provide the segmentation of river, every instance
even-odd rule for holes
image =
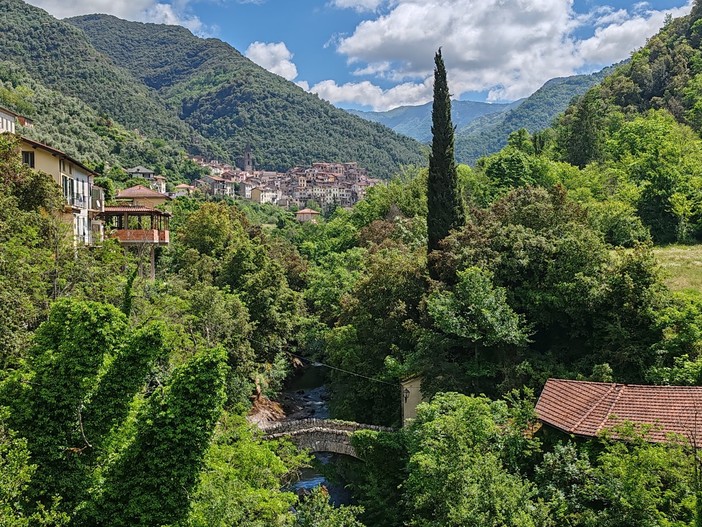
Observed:
[[[328,369],[320,366],[307,366],[297,371],[287,382],[281,398],[281,403],[288,419],[301,419],[313,417],[323,419],[330,418],[328,404],[329,394],[325,385],[327,378]],[[327,489],[333,503],[338,506],[352,503],[351,493],[342,484],[329,481],[325,475],[325,466],[333,463],[343,456],[330,453],[315,453],[313,467],[302,469],[299,473],[299,480],[292,485],[292,490],[297,492],[311,489],[323,484]]]

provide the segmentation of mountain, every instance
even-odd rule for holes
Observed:
[[[412,139],[398,135],[380,124],[367,122],[333,106],[286,80],[254,64],[229,45],[219,40],[198,38],[183,27],[130,22],[106,15],[88,15],[65,20],[81,35],[85,36],[102,57],[109,57],[111,64],[118,65],[169,107],[186,124],[207,140],[221,147],[229,158],[236,158],[251,144],[257,166],[272,169],[286,169],[292,166],[317,161],[357,161],[375,176],[389,177],[403,164],[425,163],[425,157],[420,144]]]
[[[645,114],[651,110],[667,110],[677,121],[694,129],[698,134],[702,133],[702,3],[696,0],[688,16],[668,20],[660,32],[649,39],[644,47],[634,53],[629,61],[617,69],[598,86],[592,88],[565,112],[557,127],[565,160],[578,166],[582,167],[593,161],[602,160],[606,147],[607,131],[617,127],[619,121]]]
[[[542,130],[550,126],[555,118],[566,109],[573,99],[583,94],[613,71],[613,68],[605,68],[599,72],[587,75],[578,75],[550,80],[528,98],[505,104],[493,104],[469,101],[452,101],[452,119],[456,129],[456,157],[459,162],[473,165],[480,157],[496,152],[505,146],[510,133],[523,127],[531,132]],[[350,113],[371,121],[380,123],[399,133],[413,138],[424,143],[431,142],[431,116],[432,102],[417,106],[403,106],[384,112],[372,112],[353,110],[346,110]]]
[[[71,97],[79,98],[98,112],[114,119],[131,129],[137,129],[142,133],[163,138],[180,145],[189,147],[194,152],[214,155],[219,150],[178,117],[175,113],[156,92],[135,79],[131,73],[120,67],[94,48],[81,30],[19,0],[0,0],[0,56],[3,61],[14,63],[43,85]]]
[[[370,121],[376,122],[384,125],[398,133],[411,137],[423,143],[431,142],[431,120],[432,102],[417,106],[404,106],[383,112],[378,112],[354,110],[346,110],[350,113]],[[512,104],[493,104],[470,101],[452,101],[452,121],[458,132],[481,116],[504,112],[514,105]]]
[[[506,145],[510,133],[523,128],[532,133],[549,127],[557,116],[562,113],[575,98],[582,95],[593,86],[599,83],[614,70],[614,67],[609,67],[595,73],[552,79],[514,108],[494,116],[490,115],[476,119],[462,130],[456,132],[456,156],[458,161],[472,165],[481,157],[498,151]]]

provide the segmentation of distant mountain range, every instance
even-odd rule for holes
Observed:
[[[469,101],[452,101],[452,118],[456,131],[456,157],[459,162],[473,164],[481,157],[498,151],[505,146],[510,133],[521,128],[534,132],[549,127],[557,115],[563,112],[574,98],[583,94],[589,89],[603,80],[614,69],[610,67],[596,73],[552,79],[529,97],[509,104],[493,104]],[[382,112],[374,112],[347,110],[352,114],[384,125],[399,133],[406,135],[426,144],[431,140],[431,103],[418,106],[405,106]]]
[[[380,112],[353,110],[346,110],[350,113],[371,121],[385,125],[396,132],[413,138],[423,143],[431,141],[431,112],[432,102],[417,106],[403,106],[388,111]],[[452,101],[452,120],[457,130],[461,130],[480,117],[497,113],[502,113],[519,103],[505,104],[494,104],[470,101]]]
[[[219,40],[197,38],[184,27],[130,22],[106,15],[90,15],[60,20],[20,0],[0,0],[0,104],[28,113],[39,123],[32,133],[78,157],[94,163],[101,161],[166,166],[177,150],[234,163],[250,145],[258,168],[280,170],[317,161],[356,161],[377,177],[390,177],[403,165],[426,164],[426,142],[430,141],[431,105],[399,108],[388,112],[346,112],[251,62],[231,46]],[[601,80],[609,70],[598,73],[551,80],[528,99],[510,104],[491,104],[463,101],[454,102],[453,117],[457,129],[456,154],[460,162],[474,163],[477,158],[501,149],[510,132],[523,127],[533,131],[545,128],[576,97]]]

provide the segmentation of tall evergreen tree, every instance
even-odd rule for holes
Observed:
[[[430,158],[428,184],[428,213],[427,217],[428,237],[428,251],[436,250],[440,241],[447,236],[451,229],[458,227],[463,224],[463,210],[457,186],[457,173],[454,152],[454,128],[451,121],[451,102],[441,50],[440,48],[435,55],[434,86],[434,94],[432,114],[432,131],[433,137]]]

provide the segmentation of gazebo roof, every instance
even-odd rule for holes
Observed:
[[[142,185],[137,185],[123,190],[117,195],[115,199],[153,198],[157,198],[170,199],[170,197],[166,195],[146,187]]]

